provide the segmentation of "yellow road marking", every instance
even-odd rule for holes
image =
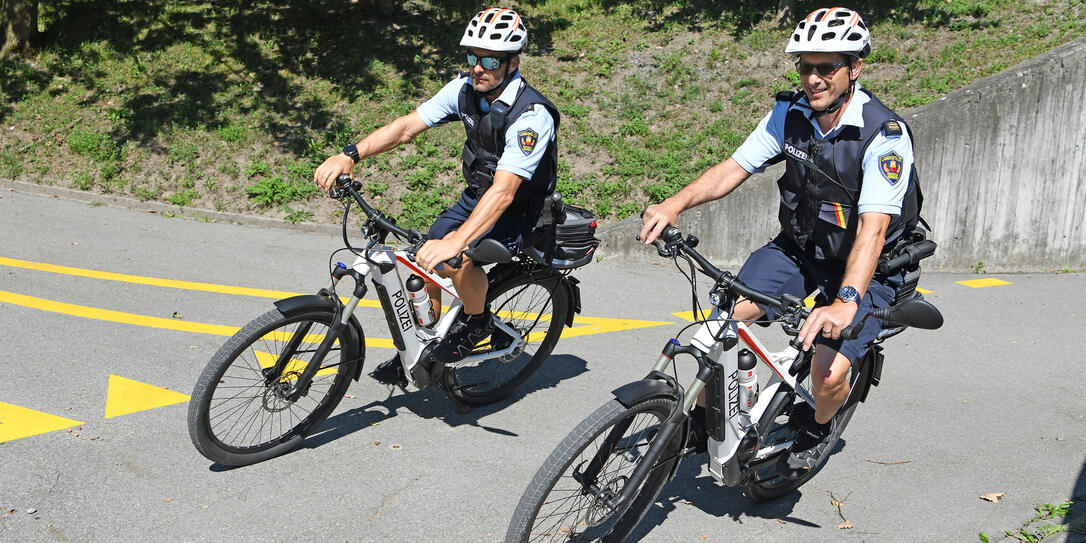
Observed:
[[[0,265],[47,272],[129,283],[179,289],[274,299],[280,299],[299,295],[300,293],[194,282],[174,280],[108,272],[42,263],[21,260],[4,257],[0,257]],[[358,305],[365,307],[380,307],[378,301],[362,299]]]
[[[118,416],[188,401],[190,397],[185,394],[111,374],[108,381],[107,399],[105,409],[105,418],[110,418]]]
[[[995,286],[1008,285],[1013,283],[994,278],[986,278],[982,279],[978,279],[959,281],[956,283],[973,288],[981,288]]]
[[[309,362],[292,358],[286,364],[281,375],[280,382],[287,382],[293,380],[295,375],[300,375],[308,364]],[[278,355],[261,351],[254,350],[259,365],[265,369],[273,367],[278,359]],[[330,367],[316,371],[315,376],[319,376],[336,373],[338,371],[336,367]]]
[[[695,322],[694,315],[694,311],[686,311],[682,312],[673,312],[672,315],[684,320],[691,322]],[[709,319],[708,318],[710,314],[710,310],[703,309],[701,313],[702,315],[701,320]]]
[[[0,401],[0,443],[84,424],[83,422],[65,418],[18,406],[6,403]]]
[[[917,287],[915,291],[919,292],[923,294],[927,294],[932,292],[933,291],[929,290]]]
[[[226,336],[233,336],[241,327],[193,322],[128,313],[54,301],[4,291],[0,291],[0,302],[9,303],[55,313],[66,314],[92,319],[148,327],[179,331]],[[366,345],[370,347],[393,348],[391,339],[367,338]]]

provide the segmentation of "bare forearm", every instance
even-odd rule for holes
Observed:
[[[876,268],[878,258],[881,253],[884,244],[886,227],[889,222],[889,215],[867,217],[867,213],[860,218],[857,235],[847,261],[845,273],[841,284],[855,287],[862,298],[864,295]]]
[[[428,128],[416,112],[411,112],[376,130],[365,137],[357,146],[360,158],[364,158],[376,155],[392,149],[409,142],[420,133]]]
[[[448,239],[453,239],[462,246],[467,246],[490,230],[500,217],[512,203],[517,189],[522,180],[516,175],[506,171],[498,170],[495,175],[495,179],[491,187],[481,197],[468,218]]]

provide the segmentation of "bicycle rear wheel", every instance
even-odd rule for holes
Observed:
[[[763,432],[758,443],[758,451],[751,463],[755,471],[743,488],[748,497],[757,502],[762,502],[780,497],[798,488],[811,479],[828,459],[828,454],[823,457],[820,463],[801,477],[794,479],[783,477],[777,471],[777,461],[783,455],[788,453],[788,447],[797,435],[798,428],[789,425],[789,420],[793,407],[803,402],[791,388],[783,387],[777,391],[759,422],[758,427]],[[832,451],[850,420],[859,402],[859,396],[862,392],[862,384],[866,383],[871,370],[866,356],[860,359],[849,374],[850,390],[849,397],[835,415],[836,426],[831,443],[827,450]],[[796,376],[807,390],[811,390],[809,369]]]
[[[525,341],[523,348],[503,357],[455,365],[446,370],[446,386],[448,394],[464,404],[475,406],[490,404],[506,397],[523,384],[537,371],[549,356],[557,342],[571,310],[566,283],[560,274],[551,270],[537,270],[494,278],[488,288],[487,301],[495,317],[515,329]],[[496,329],[492,335],[489,348],[499,349],[510,344],[511,338]]]
[[[639,402],[628,408],[616,400],[609,401],[577,426],[549,457],[533,478],[517,506],[505,539],[506,543],[565,541],[591,541],[622,542],[641,520],[668,479],[680,457],[681,432],[677,433],[669,448],[661,457],[628,507],[618,511],[610,509],[606,502],[622,491],[629,477],[641,461],[661,426],[677,404],[670,398],[652,398]],[[592,471],[599,471],[593,480],[587,480]]]
[[[228,466],[240,466],[262,461],[287,452],[296,447],[329,416],[341,400],[362,358],[363,342],[345,327],[306,391],[297,401],[290,401],[283,394],[301,373],[332,324],[333,314],[329,307],[315,306],[286,316],[277,310],[269,311],[248,324],[226,342],[212,358],[202,373],[193,391],[188,412],[188,427],[191,440],[198,451],[210,460]],[[269,384],[267,374],[284,352],[291,349],[293,337],[295,346],[281,375]]]

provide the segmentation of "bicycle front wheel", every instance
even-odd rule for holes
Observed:
[[[781,476],[777,471],[777,459],[789,452],[787,448],[796,437],[799,429],[789,421],[793,408],[803,402],[791,388],[784,387],[777,391],[759,422],[759,428],[764,430],[759,443],[758,453],[752,462],[754,474],[742,489],[755,502],[763,502],[780,497],[798,488],[810,480],[826,461],[829,455],[823,456],[820,463],[801,477],[793,479]],[[848,378],[851,388],[849,397],[835,415],[836,426],[831,443],[827,450],[832,451],[850,420],[859,402],[857,395],[861,394],[861,385],[867,382],[870,371],[870,365],[866,356],[857,361]],[[797,376],[797,381],[802,382],[805,388],[811,391],[809,370]]]
[[[591,541],[622,542],[641,520],[666,482],[675,464],[680,461],[680,431],[658,461],[629,505],[621,510],[611,509],[607,502],[619,495],[677,402],[668,398],[653,398],[639,402],[628,408],[616,400],[611,400],[577,426],[550,456],[536,474],[517,506],[505,539],[507,543],[564,541],[586,542]]]
[[[446,372],[448,394],[464,404],[475,406],[490,404],[506,397],[523,384],[537,371],[549,356],[557,342],[570,311],[568,287],[560,274],[544,271],[520,273],[493,281],[488,287],[487,300],[495,317],[513,328],[525,342],[523,347],[505,356],[452,366]],[[490,339],[490,348],[499,349],[509,345],[512,339],[496,328]]]
[[[342,331],[303,395],[294,402],[284,396],[305,368],[332,324],[334,314],[328,307],[316,306],[287,316],[276,310],[269,311],[248,324],[226,342],[212,358],[198,380],[191,398],[188,415],[188,427],[191,440],[198,451],[210,460],[228,466],[241,466],[265,460],[292,450],[327,418],[341,400],[361,359],[364,347],[362,338],[355,338],[346,328]],[[277,378],[268,377],[268,373],[287,350],[289,358],[285,368]]]

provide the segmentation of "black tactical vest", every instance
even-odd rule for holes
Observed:
[[[828,140],[819,140],[807,115],[802,109],[789,108],[785,121],[782,153],[769,162],[786,159],[786,172],[778,181],[781,197],[779,220],[783,231],[801,247],[816,256],[843,266],[852,248],[858,225],[858,201],[863,179],[862,160],[869,145],[881,131],[890,136],[901,135],[903,123],[901,118],[864,89],[859,89],[871,98],[863,107],[863,128],[846,124],[836,136]],[[914,162],[909,179],[897,179],[909,184],[902,206],[901,214],[893,216],[887,230],[884,247],[888,247],[903,234],[916,226],[922,201],[917,168]],[[903,165],[900,158],[891,156],[879,162],[890,178],[895,174],[900,175]],[[782,92],[777,95],[777,100],[795,103],[803,96],[802,92]]]
[[[545,198],[554,192],[557,176],[557,138],[560,116],[556,106],[525,81],[513,102],[507,106],[499,101],[492,103],[490,112],[484,114],[479,107],[480,96],[468,80],[462,88],[458,100],[460,116],[466,131],[467,138],[462,153],[463,173],[468,184],[469,194],[479,199],[492,184],[497,163],[505,149],[506,130],[522,114],[536,104],[544,106],[553,117],[555,140],[549,143],[531,179],[521,182],[509,211],[520,212],[534,222],[539,216]],[[538,145],[538,134],[525,133],[517,135],[521,140],[521,149]]]

